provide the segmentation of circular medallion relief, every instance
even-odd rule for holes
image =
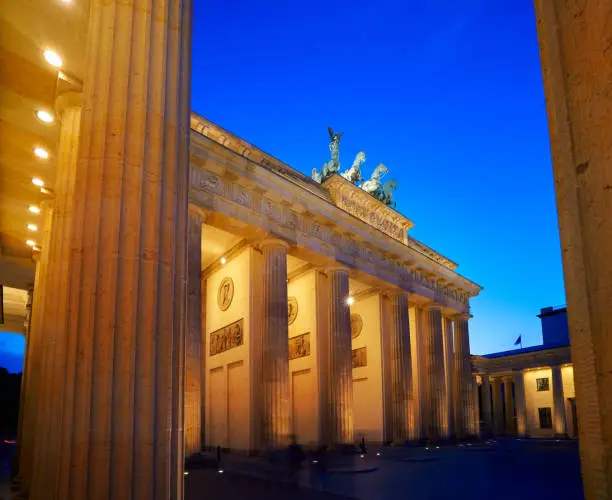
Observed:
[[[351,328],[351,333],[352,339],[354,339],[358,337],[362,331],[363,323],[361,316],[357,314],[351,314],[350,316]]]
[[[217,300],[219,309],[223,311],[227,310],[230,306],[233,298],[234,292],[234,284],[232,278],[228,277],[224,277],[219,286]]]
[[[289,297],[288,298],[288,324],[291,325],[295,320],[297,316],[298,312],[298,303],[296,297],[291,296]]]

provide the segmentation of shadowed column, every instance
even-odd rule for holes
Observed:
[[[454,367],[453,358],[454,356],[452,319],[443,316],[443,340],[444,362],[444,371],[445,377],[443,391],[445,400],[444,407],[444,414],[445,412],[443,435],[448,438],[454,434],[454,408],[453,385],[453,377]]]
[[[495,433],[499,435],[503,433],[503,421],[504,417],[502,387],[502,380],[499,378],[494,378],[492,386],[493,406],[493,418]]]
[[[552,366],[552,385],[553,407],[553,411],[552,413],[554,430],[556,435],[563,436],[567,435],[566,423],[565,404],[562,379],[561,366],[557,365]]]
[[[350,309],[346,301],[349,295],[349,280],[348,271],[343,268],[333,268],[328,271],[330,293],[329,310],[330,325],[329,332],[329,398],[330,414],[329,421],[330,441],[332,445],[353,443],[353,401],[352,378],[352,344],[350,322]]]
[[[290,430],[289,380],[288,323],[287,288],[287,244],[280,240],[270,239],[264,241],[260,246],[263,256],[263,320],[261,352],[262,356],[261,370],[262,374],[262,398],[261,415],[263,426],[263,447],[270,449],[285,447]]]
[[[504,389],[505,411],[505,433],[511,435],[516,433],[515,423],[514,418],[514,405],[512,385],[513,377],[505,377],[503,381],[504,381]]]
[[[409,324],[408,299],[405,294],[393,291],[389,291],[382,298],[383,350],[383,396],[385,412],[385,419],[384,440],[388,442],[404,443],[408,437],[408,402],[410,394],[412,367]]]
[[[164,2],[137,0],[130,2],[92,0],[90,9],[77,168],[75,172],[71,223],[65,237],[70,246],[66,263],[66,305],[41,333],[54,341],[59,357],[50,365],[51,395],[54,410],[38,424],[38,430],[49,428],[49,438],[42,444],[32,482],[31,499],[86,498],[92,500],[114,498],[149,499],[182,498],[183,427],[187,212],[190,81],[191,4],[189,0]]]
[[[454,344],[455,352],[454,367],[456,430],[457,437],[465,437],[470,434],[472,425],[473,383],[473,379],[471,371],[471,365],[468,324],[469,314],[461,314],[454,317]]]
[[[482,381],[481,386],[481,403],[482,409],[481,418],[484,423],[484,432],[488,434],[492,432],[493,423],[492,423],[491,400],[491,390],[490,379],[488,375],[484,374],[480,376]]]
[[[187,321],[185,359],[185,397],[184,408],[185,456],[188,457],[201,451],[202,443],[202,415],[203,411],[202,402],[203,383],[202,376],[202,268],[201,261],[202,225],[206,217],[206,213],[190,204],[188,217],[187,238]]]
[[[427,316],[427,330],[425,342],[425,354],[426,392],[428,405],[427,418],[427,436],[431,439],[437,440],[443,437],[442,430],[445,427],[444,422],[444,414],[445,396],[443,391],[444,377],[444,362],[442,320],[441,307],[437,304],[432,304],[425,308]]]
[[[522,371],[516,371],[514,377],[515,395],[515,399],[517,431],[518,436],[527,436],[527,425],[526,404],[524,384],[524,376]]]

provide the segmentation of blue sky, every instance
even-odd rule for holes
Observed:
[[[472,301],[471,344],[474,354],[510,349],[515,338],[522,333],[525,345],[541,343],[540,323],[536,315],[541,307],[565,303],[546,117],[532,0],[409,0],[351,1],[229,0],[218,2],[195,0],[193,54],[192,109],[307,174],[328,160],[327,125],[343,132],[340,161],[348,167],[358,151],[365,150],[368,160],[363,167],[367,176],[378,162],[384,162],[398,181],[397,209],[416,223],[410,234],[459,263],[458,271],[484,287],[482,295]],[[0,351],[14,352],[17,340],[0,334]],[[0,353],[0,366],[6,357]]]

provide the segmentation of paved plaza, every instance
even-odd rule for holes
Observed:
[[[295,490],[282,480],[283,474],[277,470],[266,469],[260,462],[226,455],[223,460],[224,475],[209,469],[192,471],[187,478],[186,499],[191,500],[201,499],[212,490],[225,498],[264,498],[271,500],[278,498],[311,499],[346,498],[392,500],[399,499],[431,500],[452,498],[505,499],[545,499],[566,500],[583,498],[577,442],[548,440],[502,440],[488,444],[475,444],[471,446],[443,446],[439,448],[385,448],[377,458],[373,449],[364,459],[354,456],[355,466],[362,470],[376,469],[372,472],[350,473],[345,459],[339,471],[330,475],[325,494],[315,492],[309,488],[309,471],[303,469],[300,480],[303,489]],[[339,496],[329,496],[330,492]]]

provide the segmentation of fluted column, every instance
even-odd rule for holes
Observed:
[[[17,485],[24,494],[29,492],[34,464],[34,454],[36,443],[37,418],[41,416],[38,410],[42,388],[45,382],[42,372],[42,366],[44,350],[42,332],[44,303],[48,295],[46,291],[48,280],[48,268],[50,241],[53,216],[53,202],[46,202],[43,207],[42,242],[41,251],[36,257],[36,270],[30,326],[26,340],[22,381],[17,448],[19,472],[18,471]]]
[[[482,409],[481,418],[484,423],[484,430],[487,434],[491,432],[493,427],[491,405],[491,390],[490,379],[489,375],[483,374],[481,377],[481,405]]]
[[[42,417],[37,430],[48,428],[48,438],[37,454],[30,499],[182,498],[184,364],[187,214],[191,8],[189,0],[152,3],[142,0],[127,2],[93,0],[90,7],[83,104],[71,217],[64,238],[69,241],[66,264],[66,306],[56,312],[56,318],[43,326],[42,336],[49,339],[59,357],[49,365],[50,397],[43,393],[42,402],[53,400],[53,411]],[[57,272],[58,263],[50,261],[49,276]]]
[[[453,374],[454,370],[453,355],[453,332],[452,319],[447,317],[443,317],[443,340],[445,381],[443,391],[445,399],[444,414],[445,414],[444,423],[443,435],[450,437],[454,434],[454,408],[453,385]]]
[[[515,423],[514,418],[514,405],[512,385],[513,383],[513,378],[510,376],[503,378],[504,386],[505,412],[506,419],[505,422],[505,433],[511,435],[516,433]]]
[[[408,309],[408,299],[405,294],[394,291],[389,291],[382,297],[383,331],[383,402],[385,418],[384,440],[388,442],[404,443],[408,437],[408,404],[412,379],[412,366]]]
[[[262,378],[262,403],[261,408],[263,447],[270,449],[285,447],[290,430],[289,379],[288,326],[287,287],[287,243],[276,239],[267,239],[260,246],[263,256],[263,320],[261,353],[263,358],[261,366]]]
[[[472,417],[471,418],[473,399],[472,395],[473,389],[469,340],[468,320],[471,316],[468,314],[461,314],[454,317],[454,345],[455,351],[454,366],[455,400],[455,417],[456,433],[458,437],[464,437],[470,434]]]
[[[553,407],[552,417],[553,419],[553,427],[556,435],[566,436],[567,432],[566,423],[565,403],[562,379],[561,367],[560,365],[552,366],[552,385]]]
[[[493,407],[493,418],[495,433],[498,434],[503,434],[503,421],[504,417],[502,387],[502,380],[499,378],[495,378],[492,385]]]
[[[330,291],[329,310],[329,423],[330,441],[332,445],[353,443],[353,399],[352,376],[352,344],[350,324],[350,308],[346,301],[349,294],[349,280],[348,271],[343,268],[333,268],[328,270],[328,275]]]
[[[522,371],[518,371],[514,373],[515,396],[516,418],[517,430],[517,434],[522,437],[527,435],[527,423],[526,404],[524,384],[524,375]]]
[[[445,378],[444,371],[444,361],[442,323],[441,307],[436,303],[426,306],[427,320],[427,333],[425,345],[426,389],[428,409],[427,414],[427,434],[430,439],[438,440],[443,437],[444,421],[444,414],[445,398],[443,387]]]
[[[206,214],[195,206],[189,205],[187,234],[187,322],[186,339],[184,421],[185,447],[185,456],[188,457],[201,451],[202,419],[203,410],[202,405],[202,394],[204,385],[202,375],[203,358],[202,353],[202,280],[201,276],[202,268],[201,261],[202,227]]]

